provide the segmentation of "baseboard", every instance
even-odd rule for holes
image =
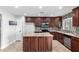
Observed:
[[[13,41],[1,47],[0,49],[3,49],[7,47],[11,44],[15,42],[16,40]]]

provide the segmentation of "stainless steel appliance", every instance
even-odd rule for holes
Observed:
[[[70,36],[64,35],[64,44],[67,48],[71,49],[71,41]]]
[[[48,27],[49,29],[48,24],[49,23],[42,23],[42,24],[41,28],[42,32],[48,32]]]

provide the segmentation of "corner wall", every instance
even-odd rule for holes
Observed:
[[[16,40],[16,26],[10,26],[9,23],[10,20],[15,20],[15,19],[14,15],[11,14],[5,11],[0,9],[0,14],[2,15],[1,24],[1,49],[5,48],[6,47],[10,44]]]

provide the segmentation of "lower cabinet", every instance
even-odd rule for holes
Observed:
[[[68,35],[64,35],[64,34],[57,32],[53,32],[55,33],[51,33],[54,35],[54,39],[55,39],[61,43],[66,47],[72,51],[73,52],[79,52],[79,38]]]
[[[27,37],[23,37],[23,51],[31,52],[32,51],[38,51],[38,45],[37,40],[38,42],[37,38],[33,37],[33,39],[28,37],[26,38]]]
[[[54,40],[58,40],[60,43],[64,44],[64,38],[63,34],[56,32],[54,32],[50,33],[54,36],[53,39]]]
[[[56,32],[51,32],[51,33],[53,36],[53,40],[57,40],[58,33]]]
[[[57,39],[60,43],[64,44],[64,38],[63,34],[59,33],[57,35]]]
[[[23,37],[23,51],[26,52],[47,52],[52,51],[52,37]]]
[[[65,39],[64,35],[62,33],[58,33],[58,37],[57,37],[58,39],[57,40],[65,46],[66,46],[67,48],[70,49],[72,52],[79,52],[79,38],[76,37],[73,37],[73,36],[69,36],[69,39]],[[65,40],[64,39],[65,39]],[[66,41],[65,41],[66,40]]]
[[[75,52],[79,52],[79,38],[73,37],[72,36],[71,45],[71,51]]]

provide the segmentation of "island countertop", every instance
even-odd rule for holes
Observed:
[[[37,37],[49,37],[49,36],[53,37],[54,36],[47,32],[43,33],[27,33],[22,36],[27,37],[32,37],[30,36],[34,37],[32,36]]]
[[[23,37],[23,51],[26,52],[51,52],[52,50],[52,45],[53,35],[51,35],[51,34],[47,32],[42,32],[44,33],[26,33]]]

